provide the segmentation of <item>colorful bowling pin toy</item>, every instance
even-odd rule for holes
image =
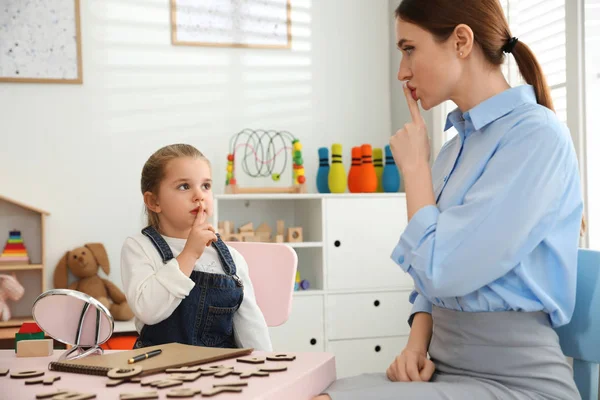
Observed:
[[[363,144],[361,147],[362,160],[362,164],[360,168],[360,191],[364,193],[372,193],[376,191],[377,187],[377,177],[376,172],[374,166],[372,162],[372,149],[371,145],[367,144]]]
[[[317,173],[317,189],[319,193],[330,193],[328,179],[330,167],[329,164],[329,151],[327,147],[322,147],[318,149],[319,163],[319,167]]]
[[[383,168],[383,152],[381,148],[373,148],[373,162],[376,172],[378,185],[377,186],[377,192],[383,192],[382,180]]]
[[[382,179],[382,184],[384,192],[398,192],[400,187],[400,175],[392,154],[390,146],[386,144],[385,149],[385,153],[386,159],[383,172]]]
[[[332,157],[331,164],[328,176],[328,183],[331,193],[345,193],[347,186],[347,177],[346,172],[344,168],[342,156],[342,144],[332,144],[331,149]]]
[[[351,153],[352,159],[352,163],[348,175],[348,188],[349,192],[355,193],[359,193],[361,190],[361,183],[360,179],[362,160],[362,155],[360,147],[353,147]]]

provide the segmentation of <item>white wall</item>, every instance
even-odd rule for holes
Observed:
[[[289,130],[303,141],[309,191],[315,191],[314,179],[318,165],[317,148],[337,142],[343,143],[348,166],[351,146],[368,143],[378,146],[386,145],[392,130],[390,108],[390,75],[389,7],[385,1],[343,0],[292,0],[293,46],[292,50],[271,50],[189,47],[175,47],[170,44],[169,0],[82,0],[81,12],[84,85],[0,83],[0,136],[0,193],[51,212],[47,228],[47,277],[51,280],[54,267],[65,251],[88,242],[103,242],[107,248],[112,265],[111,280],[120,286],[119,255],[124,238],[142,228],[142,204],[139,182],[142,165],[153,151],[168,143],[185,142],[195,145],[208,155],[214,164],[215,192],[223,192],[225,160],[231,135],[245,128]],[[4,242],[8,232],[0,232],[0,243]]]

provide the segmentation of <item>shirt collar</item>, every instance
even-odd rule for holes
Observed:
[[[448,114],[444,131],[453,126],[461,133],[464,129],[464,125],[465,121],[469,122],[473,127],[477,131],[512,111],[516,108],[525,104],[537,104],[535,92],[533,86],[529,85],[522,85],[508,89],[490,98],[485,100],[463,114],[458,107]]]

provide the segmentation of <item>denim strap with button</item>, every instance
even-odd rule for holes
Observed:
[[[236,283],[239,287],[243,287],[243,283],[236,273],[236,266],[231,254],[226,244],[222,240],[220,234],[216,233],[217,241],[212,243],[212,245],[216,250],[222,264],[224,270],[226,274],[232,276]]]
[[[172,252],[168,244],[156,229],[152,226],[148,226],[142,230],[143,234],[150,238],[151,241],[158,251],[161,256],[163,263],[166,263],[174,257]]]

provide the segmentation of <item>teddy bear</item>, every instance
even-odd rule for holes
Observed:
[[[68,287],[69,289],[76,290],[87,294],[99,301],[109,310],[115,320],[120,321],[126,321],[132,319],[134,315],[127,302],[125,295],[115,284],[108,280],[102,278],[97,274],[100,266],[107,276],[110,271],[109,259],[103,243],[87,243],[85,245],[66,252],[57,265],[54,272],[54,288],[67,288],[68,278],[68,268],[78,280],[72,283]]]
[[[0,274],[0,321],[7,321],[11,319],[11,312],[7,300],[16,301],[20,300],[24,294],[24,288],[18,281],[14,272],[12,275]]]

